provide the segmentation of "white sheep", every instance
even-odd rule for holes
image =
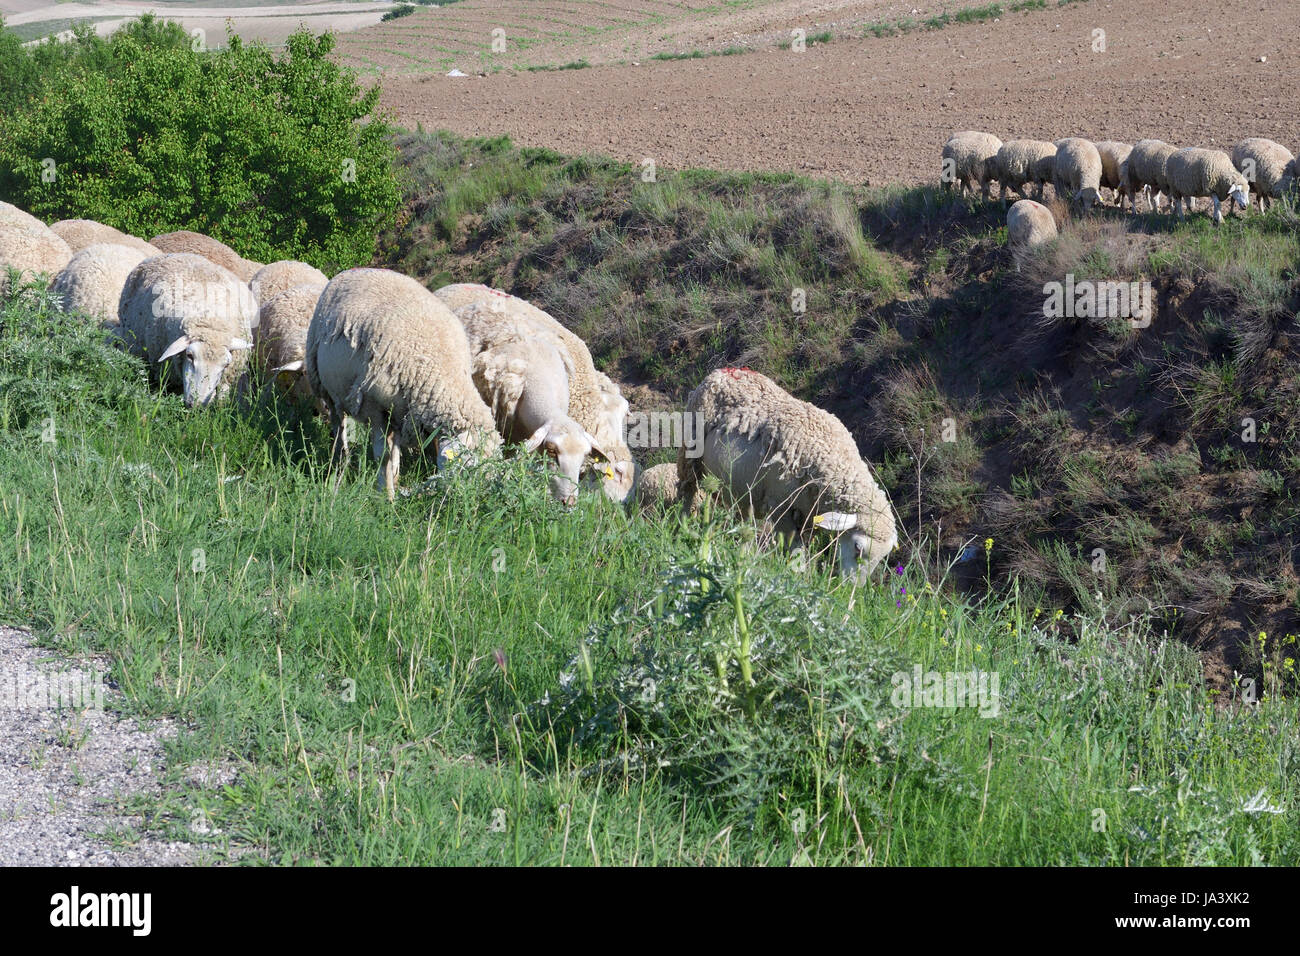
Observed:
[[[1017,273],[1021,270],[1022,262],[1028,250],[1054,239],[1057,235],[1057,226],[1054,216],[1046,206],[1032,200],[1024,199],[1012,204],[1007,215],[1008,245],[1012,252]]]
[[[464,452],[467,458],[494,453],[501,443],[491,413],[478,394],[471,375],[471,358],[464,328],[445,304],[412,278],[388,270],[363,268],[341,272],[328,283],[318,302],[309,327],[304,365],[311,390],[329,405],[333,429],[333,463],[340,481],[349,452],[343,427],[347,415],[370,424],[374,455],[382,460],[378,485],[393,499],[403,449],[419,449],[432,437],[439,469]]]
[[[225,397],[242,376],[247,364],[257,307],[246,284],[229,271],[194,253],[161,254],[144,260],[127,276],[119,301],[119,325],[114,331],[129,351],[155,365],[180,355],[180,362],[167,362],[161,384],[180,387],[187,406],[204,405]]]
[[[572,375],[569,384],[570,403],[569,416],[595,438],[609,460],[608,471],[602,482],[604,493],[614,501],[623,502],[630,495],[635,482],[636,466],[632,455],[626,444],[623,427],[629,406],[609,377],[597,371],[585,342],[552,316],[525,300],[481,284],[460,283],[441,287],[434,294],[456,312],[469,305],[488,305],[497,311],[527,322],[539,333],[553,336],[567,354]],[[475,352],[482,347],[471,340]]]
[[[1268,139],[1255,137],[1243,140],[1234,145],[1231,155],[1232,163],[1245,177],[1249,183],[1252,194],[1258,198],[1261,213],[1276,199],[1281,199],[1295,177],[1295,157],[1290,151],[1280,144]]]
[[[1120,167],[1132,152],[1132,145],[1116,141],[1101,141],[1094,144],[1099,154],[1102,165],[1101,185],[1113,191],[1121,208],[1126,191],[1120,177]]]
[[[1147,194],[1150,209],[1154,212],[1159,210],[1159,196],[1168,195],[1169,189],[1166,167],[1168,158],[1178,149],[1164,141],[1153,139],[1143,139],[1134,144],[1127,158],[1121,163],[1120,172],[1121,187],[1130,200],[1131,212],[1137,214],[1137,195]]]
[[[1089,140],[1077,137],[1071,137],[1055,142],[1056,151],[1053,161],[1053,183],[1058,197],[1081,204],[1086,212],[1100,200],[1100,189],[1103,169],[1101,156],[1095,145]]]
[[[244,282],[250,281],[262,265],[243,258],[227,245],[215,239],[193,231],[181,230],[155,236],[148,242],[162,251],[169,253],[190,253],[199,255],[232,272]]]
[[[323,287],[328,281],[328,277],[318,269],[306,263],[294,260],[281,260],[262,266],[249,280],[250,287],[259,303],[265,303],[280,293],[295,286],[306,285],[318,285]]]
[[[679,483],[678,469],[676,463],[671,462],[656,465],[641,471],[637,479],[635,490],[635,500],[638,507],[644,511],[662,509],[677,503]]]
[[[16,269],[20,272],[19,282],[27,282],[42,274],[52,278],[68,264],[72,257],[72,252],[64,241],[38,220],[34,225],[18,217],[13,217],[0,222],[0,294],[4,294],[8,284],[8,268]]]
[[[954,133],[944,145],[941,154],[941,182],[945,190],[951,190],[953,183],[959,183],[962,192],[973,192],[977,183],[985,200],[989,200],[989,184],[994,178],[995,161],[1002,144],[1001,140],[991,134],[970,130]]]
[[[1197,148],[1188,148],[1175,151],[1166,161],[1166,175],[1173,207],[1179,218],[1183,218],[1182,200],[1207,195],[1212,199],[1212,218],[1216,225],[1222,222],[1221,202],[1236,203],[1243,211],[1249,204],[1250,183],[1235,167],[1230,156],[1222,151]]]
[[[91,245],[104,244],[114,244],[126,246],[143,253],[145,258],[160,254],[161,250],[139,238],[121,231],[111,226],[88,219],[68,219],[51,224],[50,229],[65,240],[74,254]]]
[[[1056,147],[1053,143],[1031,140],[1011,140],[1002,144],[993,161],[993,170],[1000,187],[999,199],[1005,203],[1007,190],[1011,188],[1023,197],[1027,197],[1025,186],[1031,183],[1037,184],[1036,198],[1042,200],[1043,185],[1053,180]]]
[[[118,312],[121,293],[131,272],[145,259],[157,253],[149,253],[129,245],[117,243],[101,243],[85,246],[74,254],[65,268],[59,272],[51,285],[52,291],[59,293],[61,298],[61,310],[66,313],[81,312],[98,320],[106,327],[116,326],[119,322]]]
[[[21,225],[32,228],[37,227],[47,227],[43,221],[16,206],[0,200],[0,224]]]
[[[893,509],[847,429],[836,416],[792,396],[767,377],[747,369],[724,368],[711,372],[687,400],[686,413],[701,415],[704,429],[703,454],[698,458],[688,457],[685,448],[678,450],[679,494],[686,514],[693,508],[704,473],[715,475],[732,498],[756,516],[767,520],[774,531],[802,544],[817,530],[835,533],[839,571],[861,584],[898,544]]]
[[[326,284],[322,282],[297,285],[282,291],[262,302],[254,332],[254,352],[258,365],[267,375],[281,378],[293,394],[302,399],[313,398],[304,370],[307,336],[314,310]],[[328,413],[327,406],[320,402],[320,411]]]

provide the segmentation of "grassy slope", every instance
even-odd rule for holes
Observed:
[[[637,386],[641,406],[671,407],[712,367],[750,365],[841,416],[879,472],[911,534],[940,540],[950,556],[972,538],[994,537],[993,571],[1041,589],[1056,607],[1083,607],[1121,622],[1146,612],[1203,652],[1210,678],[1223,688],[1235,669],[1259,678],[1278,674],[1300,631],[1300,556],[1294,549],[1300,477],[1300,385],[1295,374],[1298,235],[1292,210],[1232,219],[1216,231],[1203,214],[1178,227],[1151,215],[1127,223],[1115,212],[1065,227],[1062,240],[1016,276],[1006,253],[1002,211],[994,204],[969,203],[930,189],[867,189],[794,177],[658,170],[652,182],[628,165],[514,147],[502,139],[470,142],[419,132],[402,143],[409,176],[407,209],[383,247],[382,260],[430,283],[478,279],[536,300],[586,337],[598,361]],[[1156,311],[1150,328],[1136,332],[1121,321],[1043,320],[1043,282],[1075,278],[1152,281]],[[794,291],[803,289],[806,312],[792,309]],[[1245,418],[1255,420],[1254,441],[1243,440]]]
[[[429,483],[391,507],[373,488],[373,466],[358,467],[334,494],[322,472],[325,442],[318,423],[276,400],[195,412],[151,390],[137,362],[108,348],[91,322],[61,317],[32,294],[0,305],[0,619],[28,624],[57,649],[108,654],[111,674],[140,714],[176,714],[187,729],[169,751],[170,786],[164,801],[140,806],[150,827],[183,839],[199,808],[220,832],[203,839],[254,848],[273,862],[779,863],[1001,864],[1297,862],[1300,846],[1285,816],[1240,810],[1256,793],[1289,807],[1300,779],[1295,700],[1272,698],[1256,709],[1215,708],[1192,656],[1178,643],[1043,612],[1013,597],[972,606],[927,586],[922,557],[875,587],[854,593],[821,573],[791,573],[776,555],[752,552],[752,530],[719,517],[682,527],[675,520],[631,518],[594,496],[567,515],[548,502],[541,477],[520,460]],[[1001,706],[987,719],[974,709],[892,707],[892,675],[914,668],[998,673]],[[234,783],[205,791],[189,779],[192,766],[234,770]]]

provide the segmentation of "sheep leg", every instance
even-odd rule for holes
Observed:
[[[397,440],[397,433],[390,428],[377,434],[372,433],[372,438],[376,443],[376,447],[381,448],[383,456],[377,482],[378,489],[384,491],[390,501],[394,501],[396,483],[400,468],[401,452]]]
[[[346,415],[335,405],[330,405],[331,428],[332,434],[331,469],[334,473],[334,486],[336,491],[341,485],[349,459],[350,451],[347,440]]]

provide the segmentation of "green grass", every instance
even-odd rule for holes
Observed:
[[[1028,12],[1049,9],[1088,0],[1019,0],[1008,4],[997,2],[963,8],[953,11],[944,10],[934,16],[919,20],[911,17],[904,17],[892,20],[879,20],[865,26],[864,36],[868,34],[878,38],[902,35],[918,29],[937,30],[955,23],[977,23],[1000,19],[1008,13]]]
[[[1118,629],[1042,611],[1020,596],[957,599],[923,551],[864,591],[840,586],[821,565],[795,573],[778,552],[755,551],[752,532],[721,515],[643,520],[589,495],[569,514],[550,502],[537,467],[522,457],[436,478],[417,464],[403,475],[411,494],[391,505],[373,489],[374,463],[356,464],[336,493],[324,472],[327,442],[320,421],[274,397],[197,412],[150,388],[142,364],[108,347],[91,321],[57,315],[39,293],[12,294],[0,307],[0,620],[25,625],[62,653],[103,653],[133,712],[181,718],[182,733],[168,748],[168,789],[147,812],[152,830],[181,839],[198,807],[222,837],[276,863],[669,863],[1082,864],[1297,863],[1300,839],[1286,816],[1240,810],[1256,793],[1290,809],[1300,771],[1296,701],[1274,697],[1255,710],[1216,709],[1188,650],[1133,626]],[[896,707],[893,675],[921,671],[996,671],[1001,682],[997,716],[972,708]],[[229,766],[236,782],[207,791],[186,780],[189,766]]]

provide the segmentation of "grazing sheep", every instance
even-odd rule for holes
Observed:
[[[1166,170],[1170,196],[1179,219],[1183,218],[1182,200],[1200,196],[1209,196],[1212,201],[1212,218],[1216,225],[1222,223],[1221,202],[1236,203],[1243,211],[1249,204],[1250,183],[1234,166],[1228,154],[1221,151],[1196,148],[1186,148],[1175,152],[1167,159]]]
[[[439,470],[464,451],[491,455],[501,444],[491,413],[480,397],[471,376],[471,358],[464,328],[447,306],[415,280],[390,270],[362,268],[341,272],[326,285],[310,322],[304,363],[309,386],[330,408],[334,439],[332,459],[340,480],[349,453],[343,427],[347,415],[370,424],[373,452],[382,462],[377,485],[393,499],[400,467],[401,449],[421,449],[432,436]]]
[[[1031,183],[1037,184],[1036,198],[1042,200],[1043,185],[1052,181],[1056,148],[1053,143],[1031,140],[1012,140],[1002,144],[993,161],[993,175],[1000,184],[999,200],[1005,202],[1007,190],[1011,188],[1023,197],[1027,197],[1025,186]]]
[[[1160,195],[1169,195],[1169,187],[1166,169],[1167,160],[1178,148],[1157,139],[1143,139],[1134,144],[1128,156],[1121,164],[1120,172],[1121,186],[1130,201],[1132,214],[1137,214],[1136,198],[1139,193],[1147,194],[1150,210],[1158,212]]]
[[[527,301],[484,285],[468,283],[459,283],[441,287],[434,294],[455,311],[474,305],[488,305],[501,314],[509,314],[529,323],[536,332],[552,335],[567,353],[572,374],[569,384],[570,403],[569,414],[582,428],[595,437],[609,460],[609,472],[602,484],[604,493],[614,501],[624,502],[631,493],[635,481],[636,465],[624,439],[623,427],[628,409],[627,403],[612,380],[596,370],[586,343],[552,316]],[[483,345],[471,336],[471,349],[479,352]]]
[[[898,543],[892,507],[863,460],[850,433],[837,417],[795,398],[765,376],[751,370],[726,368],[712,371],[687,399],[687,414],[700,413],[704,426],[703,456],[691,459],[682,448],[678,455],[679,493],[686,514],[693,508],[702,475],[707,472],[719,478],[728,493],[756,516],[767,519],[775,532],[804,543],[817,528],[837,535],[838,570],[861,584]]]
[[[994,163],[1002,144],[1001,140],[991,134],[975,131],[962,131],[953,134],[944,145],[942,151],[941,184],[945,190],[951,190],[953,183],[960,183],[961,192],[973,192],[976,184],[980,185],[983,199],[989,200],[989,184],[994,178]]]
[[[21,225],[31,228],[38,227],[46,227],[45,223],[40,219],[9,203],[0,200],[0,224]]]
[[[641,472],[636,482],[635,493],[636,505],[643,510],[658,510],[677,503],[679,479],[677,465],[671,462],[653,466]]]
[[[0,295],[7,291],[8,279],[7,269],[14,268],[20,271],[20,282],[30,281],[40,273],[53,278],[68,264],[72,257],[72,252],[64,241],[38,220],[34,226],[17,217],[13,217],[9,220],[0,221]]]
[[[1008,245],[1012,252],[1017,273],[1021,270],[1021,264],[1028,250],[1054,239],[1057,235],[1057,227],[1054,216],[1046,206],[1032,200],[1024,199],[1013,204],[1007,213]]]
[[[101,243],[86,246],[74,254],[68,264],[54,279],[51,289],[61,295],[61,310],[66,313],[81,312],[98,320],[106,327],[117,326],[119,321],[118,311],[121,293],[130,274],[143,260],[157,253],[149,253],[128,245],[116,243]]]
[[[196,232],[182,230],[155,236],[149,242],[161,251],[169,253],[190,253],[202,256],[232,272],[244,282],[250,281],[261,266],[257,263],[244,259],[228,246],[220,241]]]
[[[1057,141],[1053,164],[1053,184],[1058,196],[1070,202],[1080,202],[1085,212],[1100,200],[1100,188],[1103,168],[1100,153],[1092,142],[1084,138],[1072,137]]]
[[[187,406],[204,405],[226,396],[245,370],[258,308],[246,284],[228,270],[195,254],[171,253],[145,259],[131,271],[123,287],[118,308],[120,323],[115,331],[128,350],[154,365],[179,355],[181,361],[168,363],[162,385],[180,385]]]
[[[323,287],[328,281],[328,277],[322,272],[309,264],[294,260],[283,260],[268,264],[260,268],[249,280],[249,284],[258,303],[266,303],[280,293],[292,287],[303,285],[318,285]]]
[[[265,300],[260,307],[254,334],[254,353],[266,375],[280,377],[294,395],[304,400],[313,397],[309,383],[303,373],[308,329],[317,303],[327,283],[323,281],[292,286]],[[320,402],[320,411],[328,413],[327,407]]]
[[[464,326],[472,357],[473,379],[481,397],[492,409],[499,431],[508,441],[525,442],[528,452],[541,446],[555,461],[557,469],[550,482],[552,494],[566,504],[575,504],[580,476],[588,459],[608,459],[597,438],[570,416],[570,384],[574,379],[573,360],[561,341],[548,330],[537,326],[518,310],[500,309],[493,301],[464,305],[454,313]],[[607,485],[614,476],[610,468],[601,468]]]
[[[1102,141],[1094,144],[1100,156],[1102,165],[1101,185],[1113,191],[1118,201],[1118,205],[1122,206],[1123,199],[1126,194],[1120,179],[1120,167],[1132,152],[1132,145],[1115,141]]]
[[[1248,138],[1236,144],[1233,148],[1231,158],[1235,168],[1242,172],[1249,183],[1252,194],[1258,197],[1261,213],[1275,200],[1281,198],[1295,176],[1295,156],[1282,145],[1264,138]]]
[[[70,219],[57,222],[51,225],[50,229],[64,239],[74,254],[91,245],[104,244],[115,244],[129,247],[143,253],[145,257],[157,255],[163,251],[143,240],[108,225],[87,219]]]

